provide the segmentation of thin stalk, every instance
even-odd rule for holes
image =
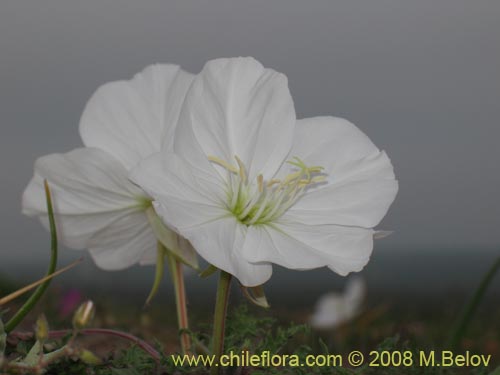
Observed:
[[[214,322],[212,344],[212,353],[215,358],[215,364],[218,364],[220,357],[223,353],[224,348],[225,326],[231,279],[232,279],[232,275],[222,270],[221,269],[218,284],[214,317]],[[210,370],[210,375],[218,375],[220,367],[213,365]]]
[[[471,299],[466,306],[462,313],[451,338],[449,346],[451,350],[456,350],[465,333],[468,326],[487,289],[500,267],[500,256],[493,264],[485,275]]]
[[[10,302],[33,289],[42,284],[48,280],[65,272],[71,269],[83,261],[83,257],[74,262],[62,268],[47,276],[46,276],[39,280],[19,289],[4,297],[0,298],[0,307],[5,304]]]
[[[20,309],[16,313],[5,325],[5,331],[8,333],[15,329],[24,318],[31,311],[47,289],[51,281],[50,277],[38,287]],[[44,185],[50,229],[51,239],[51,255],[48,270],[46,275],[48,276],[54,273],[57,265],[58,251],[57,232],[54,217],[51,195],[48,183],[44,179]]]
[[[189,329],[187,310],[187,304],[184,281],[183,266],[181,262],[168,250],[166,252],[166,256],[174,288],[176,305],[178,323],[182,354],[192,355],[191,344],[191,339]]]

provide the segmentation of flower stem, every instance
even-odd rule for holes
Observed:
[[[230,286],[232,275],[222,270],[221,269],[220,273],[216,298],[216,302],[214,316],[214,323],[212,345],[212,353],[215,358],[215,363],[217,364],[221,355],[223,354],[224,346],[225,324],[226,320]],[[215,375],[219,374],[220,366],[212,366],[210,370],[210,375]]]
[[[500,256],[493,264],[484,277],[478,287],[473,296],[464,309],[460,318],[457,323],[450,340],[449,344],[450,350],[456,350],[465,333],[468,326],[478,306],[483,298],[487,288],[500,268]]]
[[[187,310],[187,304],[184,281],[183,266],[181,262],[169,251],[167,251],[166,256],[172,280],[174,286],[178,323],[181,346],[182,354],[192,355],[191,346],[191,336],[190,338]]]
[[[47,278],[33,293],[29,298],[10,320],[5,325],[4,330],[8,333],[15,329],[24,318],[31,311],[47,289],[51,281],[51,278]],[[46,275],[49,276],[55,272],[57,264],[58,252],[57,234],[52,203],[51,195],[48,183],[45,179],[44,184],[47,206],[51,238],[51,253],[49,265]]]

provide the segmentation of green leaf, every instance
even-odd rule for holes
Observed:
[[[197,270],[199,269],[198,259],[195,250],[190,246],[181,246],[178,235],[173,231],[163,224],[162,220],[158,216],[152,207],[149,207],[146,211],[147,218],[157,239],[164,245],[167,250],[183,263]]]
[[[450,338],[448,347],[455,351],[457,350],[461,341],[465,334],[470,323],[488,288],[495,276],[500,270],[500,258],[499,256],[484,276],[471,299],[464,308]]]
[[[5,331],[3,322],[1,318],[0,319],[0,357],[2,357],[5,351],[6,347],[6,343],[7,335]]]
[[[329,349],[325,342],[324,343],[323,339],[319,338],[319,346],[320,346],[322,350],[322,354],[327,355],[329,355]]]
[[[57,232],[55,222],[52,201],[50,190],[47,180],[44,180],[45,194],[46,199],[49,222],[51,238],[51,256],[47,276],[48,276],[54,273],[57,265],[58,251]],[[17,327],[17,326],[34,307],[49,286],[51,279],[47,279],[44,283],[39,286],[25,303],[7,323],[4,330],[8,333]]]
[[[37,340],[27,355],[22,362],[23,363],[29,366],[34,366],[38,363],[40,358],[40,354],[43,349],[43,347],[41,343]]]

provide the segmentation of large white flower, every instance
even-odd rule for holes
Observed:
[[[390,160],[354,125],[340,118],[324,117],[297,120],[292,99],[284,75],[264,67],[252,58],[210,60],[194,80],[186,96],[176,130],[173,154],[165,150],[149,158],[133,171],[132,178],[155,198],[154,207],[163,220],[191,242],[200,255],[215,266],[236,276],[243,285],[254,286],[264,283],[272,275],[272,262],[288,268],[301,270],[327,266],[341,275],[361,270],[368,261],[373,247],[373,229],[386,213],[398,190]]]
[[[128,81],[111,82],[100,87],[89,101],[83,113],[80,124],[80,133],[85,147],[63,154],[52,154],[39,158],[35,164],[34,176],[24,193],[22,204],[24,214],[38,217],[48,226],[46,205],[44,199],[43,180],[47,179],[51,188],[59,235],[63,243],[72,248],[88,248],[97,265],[104,269],[122,269],[137,263],[153,263],[156,258],[157,235],[169,248],[187,248],[186,241],[180,240],[171,232],[160,227],[151,205],[152,198],[128,179],[129,171],[142,160],[163,147],[166,151],[172,149],[174,133],[182,103],[193,76],[174,65],[154,65],[148,67]]]

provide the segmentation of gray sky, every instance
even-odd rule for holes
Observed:
[[[495,0],[323,0],[245,0],[176,1],[98,0],[2,0],[0,7],[0,169],[2,176],[0,203],[0,251],[4,269],[14,257],[19,264],[46,247],[47,235],[38,223],[20,215],[20,197],[31,176],[34,159],[47,153],[68,151],[81,145],[77,131],[79,118],[86,101],[98,86],[109,81],[129,78],[148,64],[159,62],[178,63],[191,72],[198,72],[206,60],[224,56],[252,55],[267,66],[287,74],[299,117],[331,114],[349,119],[369,135],[392,158],[400,185],[400,194],[380,228],[395,230],[395,235],[376,244],[378,250],[444,249],[452,254],[458,248],[475,250],[500,248],[500,146],[500,2]]]

